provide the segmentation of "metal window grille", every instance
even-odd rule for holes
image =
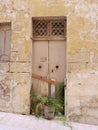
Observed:
[[[54,19],[50,18],[35,18],[33,21],[33,39],[37,40],[41,39],[39,40],[47,39],[45,40],[49,39],[47,40],[56,39],[54,40],[61,39],[65,39],[66,37],[66,20],[65,18],[61,19],[63,18],[52,18]]]
[[[0,61],[9,61],[10,59],[10,49],[11,35],[11,24],[9,23],[0,23]]]
[[[48,32],[47,25],[48,25],[47,21],[40,21],[42,20],[36,21],[35,19],[34,24],[34,36],[47,36],[47,30]]]
[[[52,21],[51,24],[51,28],[52,32],[51,30],[51,35],[59,37],[57,36],[64,36],[65,32],[64,31],[64,21],[56,20],[57,21]]]

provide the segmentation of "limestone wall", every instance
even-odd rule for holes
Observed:
[[[31,83],[31,68],[32,64],[31,55],[32,52],[31,47],[32,42],[30,38],[32,33],[32,17],[45,16],[67,16],[67,75],[67,102],[66,107],[68,116],[71,120],[81,122],[93,124],[98,124],[97,119],[98,121],[98,1],[96,0],[20,0],[0,0],[0,22],[11,22],[12,35],[11,36],[11,55],[10,62],[4,63],[0,62],[0,111],[7,111],[19,113],[28,114],[29,112],[29,95]]]
[[[25,5],[23,5],[16,0],[0,0],[0,23],[7,22],[11,22],[11,51],[10,62],[0,62],[0,111],[5,111],[19,113],[25,114],[29,114],[29,109],[30,105],[29,100],[31,81],[30,77],[31,73],[30,68],[31,70],[30,51],[30,46],[31,42],[30,37],[30,31],[31,21],[29,13],[29,6],[27,2],[25,0]]]

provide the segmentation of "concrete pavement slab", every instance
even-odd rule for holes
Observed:
[[[57,120],[48,120],[41,118],[36,118],[35,116],[27,115],[22,115],[10,113],[0,112],[0,130],[70,130],[70,128],[66,126],[63,125],[61,121]],[[98,126],[92,125],[83,124],[77,123],[73,123],[72,121],[73,130],[98,130]]]

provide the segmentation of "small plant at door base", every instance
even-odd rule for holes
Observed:
[[[61,121],[62,121],[64,126],[70,127],[71,130],[73,130],[73,128],[72,124],[68,121],[66,117],[60,113],[60,115],[59,116]]]
[[[53,119],[55,115],[55,113],[57,113],[63,109],[61,105],[58,101],[57,99],[46,96],[42,97],[39,97],[37,102],[35,110],[35,114],[37,117],[42,116],[47,119]]]
[[[56,112],[57,115],[58,112],[63,111],[63,105],[61,104],[61,100],[58,100],[58,98],[54,98],[47,96],[41,97],[36,94],[33,89],[33,85],[31,88],[30,96],[31,100],[31,113],[35,114],[37,116],[41,116],[42,114],[46,116],[46,112],[47,112],[51,113],[52,116],[52,112],[52,110],[54,114],[53,114],[54,116]]]
[[[64,114],[64,83],[63,82],[61,83],[60,84],[58,87],[56,94],[56,98],[60,103],[63,108],[62,111],[63,109],[62,114]]]
[[[32,86],[30,95],[31,101],[31,114],[33,114],[37,117],[40,117],[41,116],[45,118],[45,119],[49,119],[49,120],[54,118],[56,114],[63,123],[65,125],[71,128],[71,130],[72,130],[72,125],[68,122],[66,118],[63,114],[65,113],[63,112],[64,106],[64,83],[61,83],[58,87],[57,95],[55,96],[58,98],[54,98],[47,96],[38,96],[34,91]]]

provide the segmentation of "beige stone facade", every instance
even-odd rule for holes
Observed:
[[[31,41],[32,33],[32,17],[38,17],[43,16],[41,17],[54,16],[66,16],[67,18],[67,70],[66,74],[67,82],[67,93],[66,97],[67,103],[65,104],[65,108],[67,112],[67,116],[71,119],[69,120],[80,122],[92,124],[98,124],[98,1],[96,0],[20,0],[0,0],[0,23],[11,22],[11,43],[10,62],[0,62],[0,111],[12,112],[17,113],[25,114],[29,114],[30,108],[30,90],[32,78],[31,79],[32,71],[32,39]]]

